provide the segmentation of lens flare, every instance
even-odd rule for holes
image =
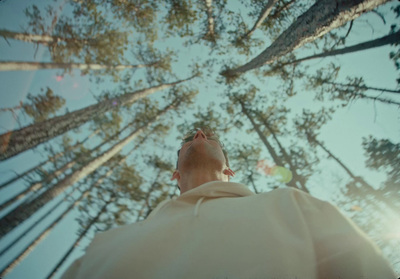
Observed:
[[[292,172],[284,167],[280,166],[278,166],[266,160],[261,160],[257,162],[257,167],[256,167],[259,172],[263,174],[276,177],[279,181],[285,183],[289,183],[292,179]]]

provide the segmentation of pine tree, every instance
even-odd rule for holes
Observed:
[[[194,78],[195,76],[189,77],[191,78],[170,83],[163,84],[145,89],[140,90],[130,93],[126,93],[114,99],[104,100],[96,104],[59,116],[37,123],[31,125],[18,130],[8,132],[4,134],[0,135],[1,151],[0,159],[4,160],[36,146],[40,144],[79,126],[94,118],[96,115],[100,115],[112,109],[117,106],[122,106],[130,104],[157,91],[165,89]]]
[[[306,12],[302,15],[286,30],[267,48],[260,54],[249,62],[236,68],[225,70],[220,74],[228,78],[234,78],[243,73],[273,62],[279,58],[291,52],[297,48],[322,36],[331,30],[340,26],[356,18],[362,14],[371,10],[388,1],[384,0],[375,1],[371,0],[358,0],[334,2],[327,0],[319,0]]]

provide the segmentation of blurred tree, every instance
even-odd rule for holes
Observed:
[[[363,142],[362,144],[365,151],[367,157],[366,164],[368,168],[382,171],[387,174],[387,179],[384,183],[382,191],[389,197],[390,196],[393,201],[399,201],[400,189],[400,143],[394,143],[388,139],[377,139],[371,136],[367,138],[363,138]],[[397,203],[397,207],[400,208],[400,204]]]
[[[87,63],[83,64],[79,63],[72,63],[36,62],[30,62],[8,61],[0,61],[0,71],[20,71],[48,69],[63,69],[69,72],[73,69],[80,69],[83,73],[87,73],[90,69],[91,71],[102,70],[106,70],[110,71],[114,70],[118,71],[128,69],[134,69],[148,67],[153,67],[157,65],[157,61],[149,64],[127,65],[98,64]]]

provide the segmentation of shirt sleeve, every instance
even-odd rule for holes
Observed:
[[[336,278],[347,279],[356,278],[381,279],[385,278],[389,279],[397,277],[389,263],[384,257],[378,247],[369,238],[352,220],[341,213],[338,208],[327,202],[322,201],[302,192],[297,191],[297,199],[309,228],[313,241],[314,249],[317,260],[317,266],[318,278],[330,279]]]

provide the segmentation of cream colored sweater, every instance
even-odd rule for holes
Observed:
[[[114,229],[97,235],[83,257],[74,262],[63,276],[68,279],[123,279],[127,278],[144,279],[177,279],[182,278],[197,279],[311,279],[316,278],[339,279],[392,279],[396,277],[388,262],[384,259],[379,250],[353,222],[339,212],[337,208],[298,190],[287,188],[256,195],[245,186],[237,183],[216,181],[204,184],[183,194],[174,200],[163,201],[144,221]]]

